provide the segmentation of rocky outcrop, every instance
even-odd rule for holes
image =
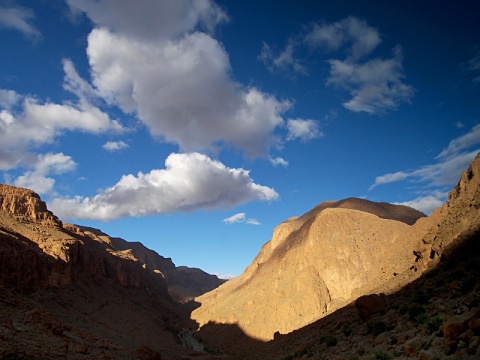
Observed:
[[[360,318],[364,321],[368,319],[373,315],[377,314],[383,311],[387,311],[390,305],[390,300],[385,294],[381,293],[382,294],[374,294],[364,295],[355,300],[355,306],[359,314]]]
[[[418,265],[424,269],[438,263],[442,256],[446,256],[455,249],[456,244],[462,243],[464,239],[479,231],[480,227],[480,152],[466,171],[462,173],[460,180],[453,190],[449,193],[447,202],[440,208],[436,210],[421,224],[425,231],[420,237],[415,250]]]
[[[34,191],[26,189],[0,184],[0,210],[10,214],[21,221],[35,223],[46,227],[61,228],[63,223],[50,211],[48,210],[46,205]]]

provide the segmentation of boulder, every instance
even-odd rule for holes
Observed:
[[[388,296],[382,293],[378,294],[373,294],[361,296],[355,301],[355,306],[361,319],[364,321],[371,317],[373,315],[389,309],[390,303]]]

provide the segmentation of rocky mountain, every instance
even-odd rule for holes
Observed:
[[[360,295],[373,291],[380,283],[389,282],[411,271],[412,262],[412,252],[417,240],[399,237],[412,225],[406,224],[425,216],[415,210],[400,206],[375,203],[360,199],[347,199],[342,201],[323,203],[300,217],[290,219],[275,228],[272,239],[263,246],[260,252],[243,274],[214,291],[196,299],[202,306],[193,312],[192,317],[202,325],[212,321],[218,323],[238,323],[248,336],[262,340],[272,340],[275,332],[285,334],[308,324],[347,304]]]
[[[106,353],[117,359],[131,358],[137,350],[140,358],[161,353],[167,358],[189,353],[189,347],[184,347],[178,335],[183,329],[192,326],[188,315],[179,303],[221,284],[222,280],[196,269],[191,269],[195,276],[181,267],[178,271],[171,259],[167,259],[138,243],[131,243],[119,238],[112,238],[98,230],[64,223],[51,213],[37,194],[30,190],[0,184],[0,358],[22,354],[38,358],[102,358]]]
[[[300,217],[290,218],[275,229],[272,236],[242,275],[187,303],[182,302],[217,285],[219,280],[199,270],[175,266],[172,262],[139,244],[112,237],[96,229],[63,223],[48,210],[36,193],[0,184],[0,359],[215,359],[411,359],[479,359],[480,352],[480,153],[451,192],[446,203],[427,217],[412,208],[352,198],[322,203]]]
[[[98,229],[82,226],[77,226],[79,230],[91,238],[96,240],[117,251],[131,254],[136,259],[140,262],[145,269],[161,274],[165,278],[170,296],[176,301],[183,303],[191,300],[195,297],[210,291],[221,285],[225,280],[219,279],[217,276],[209,274],[198,268],[191,268],[184,266],[177,267],[170,258],[165,258],[154,251],[147,248],[139,242],[130,242],[118,237],[111,237]]]
[[[238,331],[230,338],[224,328],[212,324],[236,325],[249,338],[263,341],[272,340],[275,336],[292,332],[328,315],[349,304],[362,295],[379,292],[392,293],[417,279],[427,270],[434,266],[460,243],[478,233],[480,226],[480,154],[462,176],[457,186],[450,192],[448,201],[427,218],[413,209],[355,199],[323,203],[300,217],[290,219],[278,226],[274,231],[272,239],[263,246],[260,252],[243,274],[211,292],[195,299],[201,305],[191,315],[216,342],[232,343],[233,338],[238,340]],[[212,329],[220,329],[221,339],[216,338]]]

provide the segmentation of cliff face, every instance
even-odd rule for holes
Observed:
[[[119,238],[112,238],[99,230],[63,223],[51,212],[37,194],[32,191],[0,184],[0,299],[0,357],[28,354],[35,358],[96,358],[114,357],[119,359],[144,358],[160,358],[160,352],[173,358],[180,354],[187,355],[189,350],[180,344],[177,334],[185,327],[190,327],[191,323],[182,307],[173,300],[182,301],[218,286],[222,281],[203,272],[194,270],[198,276],[193,276],[183,268],[177,270],[171,259],[163,257],[139,243],[131,243]]]
[[[350,199],[323,203],[298,218],[291,218],[277,227],[274,231],[272,239],[264,245],[255,259],[242,275],[228,282],[217,289],[196,299],[202,305],[192,313],[192,317],[202,326],[212,322],[223,324],[237,324],[248,336],[263,340],[273,339],[275,332],[288,333],[327,315],[353,301],[361,295],[376,292],[391,292],[412,281],[440,260],[453,245],[463,237],[479,230],[480,226],[480,154],[463,175],[444,206],[427,217],[413,209],[382,203],[374,203],[360,199]]]
[[[12,215],[17,219],[26,222],[35,223],[46,227],[61,228],[63,223],[51,212],[48,210],[46,205],[34,191],[27,189],[19,188],[6,185],[0,183],[0,210]]]
[[[137,242],[129,242],[120,238],[113,238],[97,229],[63,223],[51,212],[37,194],[30,190],[0,184],[0,235],[2,239],[0,246],[1,269],[0,284],[11,286],[18,291],[29,292],[50,287],[64,286],[83,278],[107,277],[122,287],[143,288],[152,282],[167,298],[170,291],[176,300],[183,301],[213,289],[221,284],[222,280],[205,273],[201,276],[192,277],[184,271],[178,271],[171,259],[165,258]]]

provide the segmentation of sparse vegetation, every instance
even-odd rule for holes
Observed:
[[[331,347],[336,345],[338,341],[338,339],[334,336],[329,335],[327,336],[322,336],[320,339],[320,343],[326,343],[328,347]]]
[[[398,340],[396,336],[393,336],[388,340],[388,344],[391,345],[396,345],[398,342]]]
[[[421,323],[425,321],[425,316],[426,311],[425,307],[417,303],[413,303],[408,309],[408,315],[410,319],[411,320],[417,323]]]
[[[383,352],[380,351],[375,353],[368,358],[370,360],[392,360],[393,358],[390,354]]]
[[[388,326],[384,321],[380,320],[374,320],[366,322],[367,332],[376,336],[388,330]]]
[[[350,324],[347,324],[343,326],[342,331],[345,336],[348,337],[352,334],[352,328]]]
[[[428,319],[424,324],[424,331],[429,335],[439,330],[439,328],[443,323],[443,316],[438,315],[436,316]]]

